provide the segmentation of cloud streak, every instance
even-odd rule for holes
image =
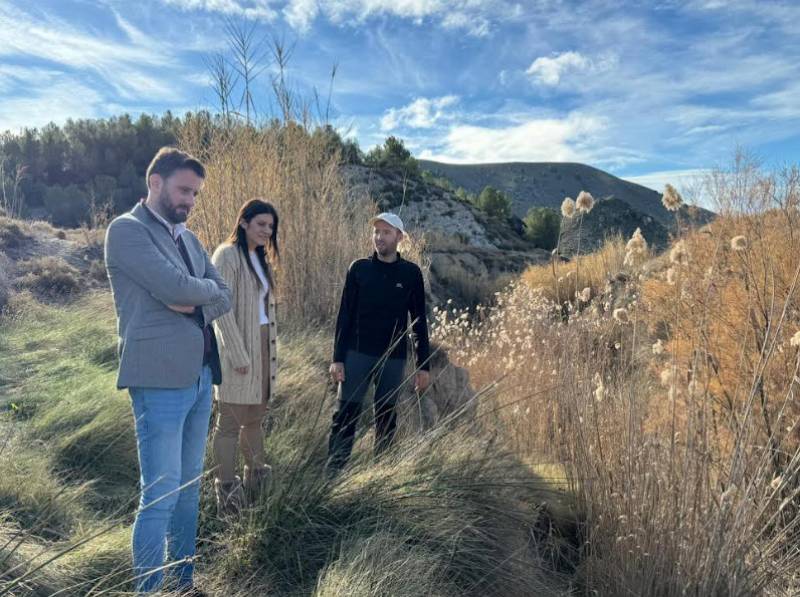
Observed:
[[[122,41],[80,31],[72,25],[52,18],[35,18],[30,14],[0,3],[0,28],[4,33],[0,38],[0,56],[26,57],[41,60],[64,72],[75,71],[90,73],[110,85],[116,97],[128,100],[136,100],[145,96],[151,100],[167,100],[180,98],[180,93],[164,74],[174,70],[175,62],[171,52],[118,17],[118,22],[122,24],[128,40]]]
[[[487,37],[497,23],[519,19],[524,15],[521,5],[510,0],[317,0],[160,0],[165,4],[187,12],[202,11],[271,22],[280,14],[289,25],[299,32],[307,33],[318,18],[323,17],[334,25],[356,26],[372,19],[391,17],[403,19],[419,25],[431,21],[445,29],[463,31],[474,37]]]

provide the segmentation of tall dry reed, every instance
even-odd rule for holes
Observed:
[[[724,595],[791,594],[800,555],[796,547],[800,456],[795,438],[799,418],[795,405],[799,377],[797,292],[800,251],[792,244],[798,234],[796,178],[762,172],[738,161],[730,171],[717,173],[710,179],[723,215],[711,226],[680,239],[667,254],[641,264],[624,260],[584,297],[554,296],[552,275],[527,276],[498,295],[496,304],[471,311],[438,310],[433,335],[452,348],[450,354],[469,367],[477,384],[495,384],[492,403],[483,405],[483,416],[491,416],[525,455],[548,454],[562,466],[587,519],[581,577],[586,590],[609,595]]]
[[[281,251],[280,263],[276,263],[279,309],[283,308],[282,319],[314,323],[329,320],[337,308],[341,282],[350,262],[368,251],[368,220],[375,210],[367,197],[348,198],[338,167],[338,155],[330,153],[322,142],[297,123],[280,124],[276,123],[260,128],[241,125],[220,126],[208,119],[198,117],[187,121],[181,132],[181,146],[199,157],[207,167],[206,183],[190,222],[204,244],[212,250],[230,234],[241,204],[252,198],[262,198],[274,204],[280,216],[279,244]]]

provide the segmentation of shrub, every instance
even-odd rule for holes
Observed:
[[[525,237],[538,247],[547,250],[552,250],[557,246],[560,227],[560,217],[557,211],[549,208],[541,207],[535,207],[530,209],[523,220]]]
[[[48,187],[44,199],[44,204],[54,224],[58,226],[76,227],[86,220],[90,205],[89,195],[76,185],[70,185],[65,187],[57,186]]]
[[[602,247],[593,253],[576,257],[571,261],[564,261],[555,255],[549,264],[531,266],[521,275],[521,281],[532,289],[538,289],[545,297],[559,304],[575,302],[575,292],[580,292],[587,287],[591,287],[591,295],[595,296],[602,293],[607,283],[624,270],[625,243],[619,236],[606,240]]]
[[[501,191],[499,191],[490,186],[486,186],[478,197],[475,205],[491,217],[498,219],[505,219],[511,216],[511,199]]]
[[[460,200],[468,202],[474,204],[477,202],[477,197],[473,194],[467,191],[462,187],[458,187],[455,192],[455,194]]]
[[[91,261],[89,268],[89,276],[94,280],[101,283],[108,283],[107,273],[104,262],[98,259],[95,259]]]
[[[402,141],[393,136],[387,138],[382,146],[376,146],[365,156],[364,163],[369,166],[385,168],[398,170],[409,176],[415,176],[419,175],[419,166],[417,161],[412,156],[409,150],[406,149]]]
[[[0,216],[0,250],[7,251],[13,249],[17,249],[23,246],[23,244],[31,239],[31,231],[29,227],[21,222],[4,216]]]
[[[61,299],[66,298],[78,292],[81,288],[79,272],[62,258],[58,257],[47,256],[30,259],[19,263],[18,268],[20,276],[18,283],[20,287],[30,290],[40,296],[52,299]]]

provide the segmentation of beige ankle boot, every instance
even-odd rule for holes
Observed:
[[[252,468],[248,466],[244,466],[244,486],[247,502],[251,505],[257,501],[261,495],[268,491],[272,482],[272,467],[265,464],[259,467]]]
[[[215,494],[216,498],[218,515],[221,517],[235,516],[239,514],[244,504],[244,492],[241,478],[236,476],[234,481],[226,482],[222,482],[219,478],[215,479]]]

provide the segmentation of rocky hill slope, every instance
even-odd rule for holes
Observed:
[[[484,187],[491,186],[508,194],[513,200],[513,212],[519,217],[523,217],[531,207],[550,207],[557,210],[566,196],[574,198],[583,190],[590,192],[596,198],[618,198],[635,210],[651,217],[663,225],[670,226],[673,218],[661,205],[659,192],[619,178],[596,168],[580,163],[511,163],[458,165],[432,161],[420,160],[420,167],[451,180],[454,185],[462,187],[472,193],[480,193]]]
[[[397,171],[359,166],[346,166],[343,171],[347,188],[353,196],[368,195],[381,211],[391,210],[401,216],[410,234],[425,234],[430,262],[430,277],[431,301],[434,305],[450,298],[463,305],[484,301],[510,277],[522,271],[529,265],[543,262],[549,259],[549,252],[536,247],[524,238],[521,221],[517,218],[502,220],[491,218],[484,212],[447,190],[419,179],[407,178]]]
[[[577,250],[579,227],[581,252],[590,251],[600,246],[606,237],[618,235],[628,238],[637,227],[641,228],[649,243],[658,248],[664,248],[675,225],[675,216],[662,206],[660,193],[642,186],[619,178],[591,166],[574,163],[509,163],[462,165],[420,160],[420,167],[434,174],[448,179],[456,187],[461,187],[474,194],[480,193],[486,186],[491,186],[506,193],[512,200],[512,210],[516,217],[522,218],[531,207],[546,207],[558,210],[565,196],[575,198],[582,190],[591,193],[598,202],[595,209],[580,222],[576,219],[563,221],[560,254],[570,256]],[[702,225],[713,217],[713,212],[690,205],[681,210],[682,220]]]

